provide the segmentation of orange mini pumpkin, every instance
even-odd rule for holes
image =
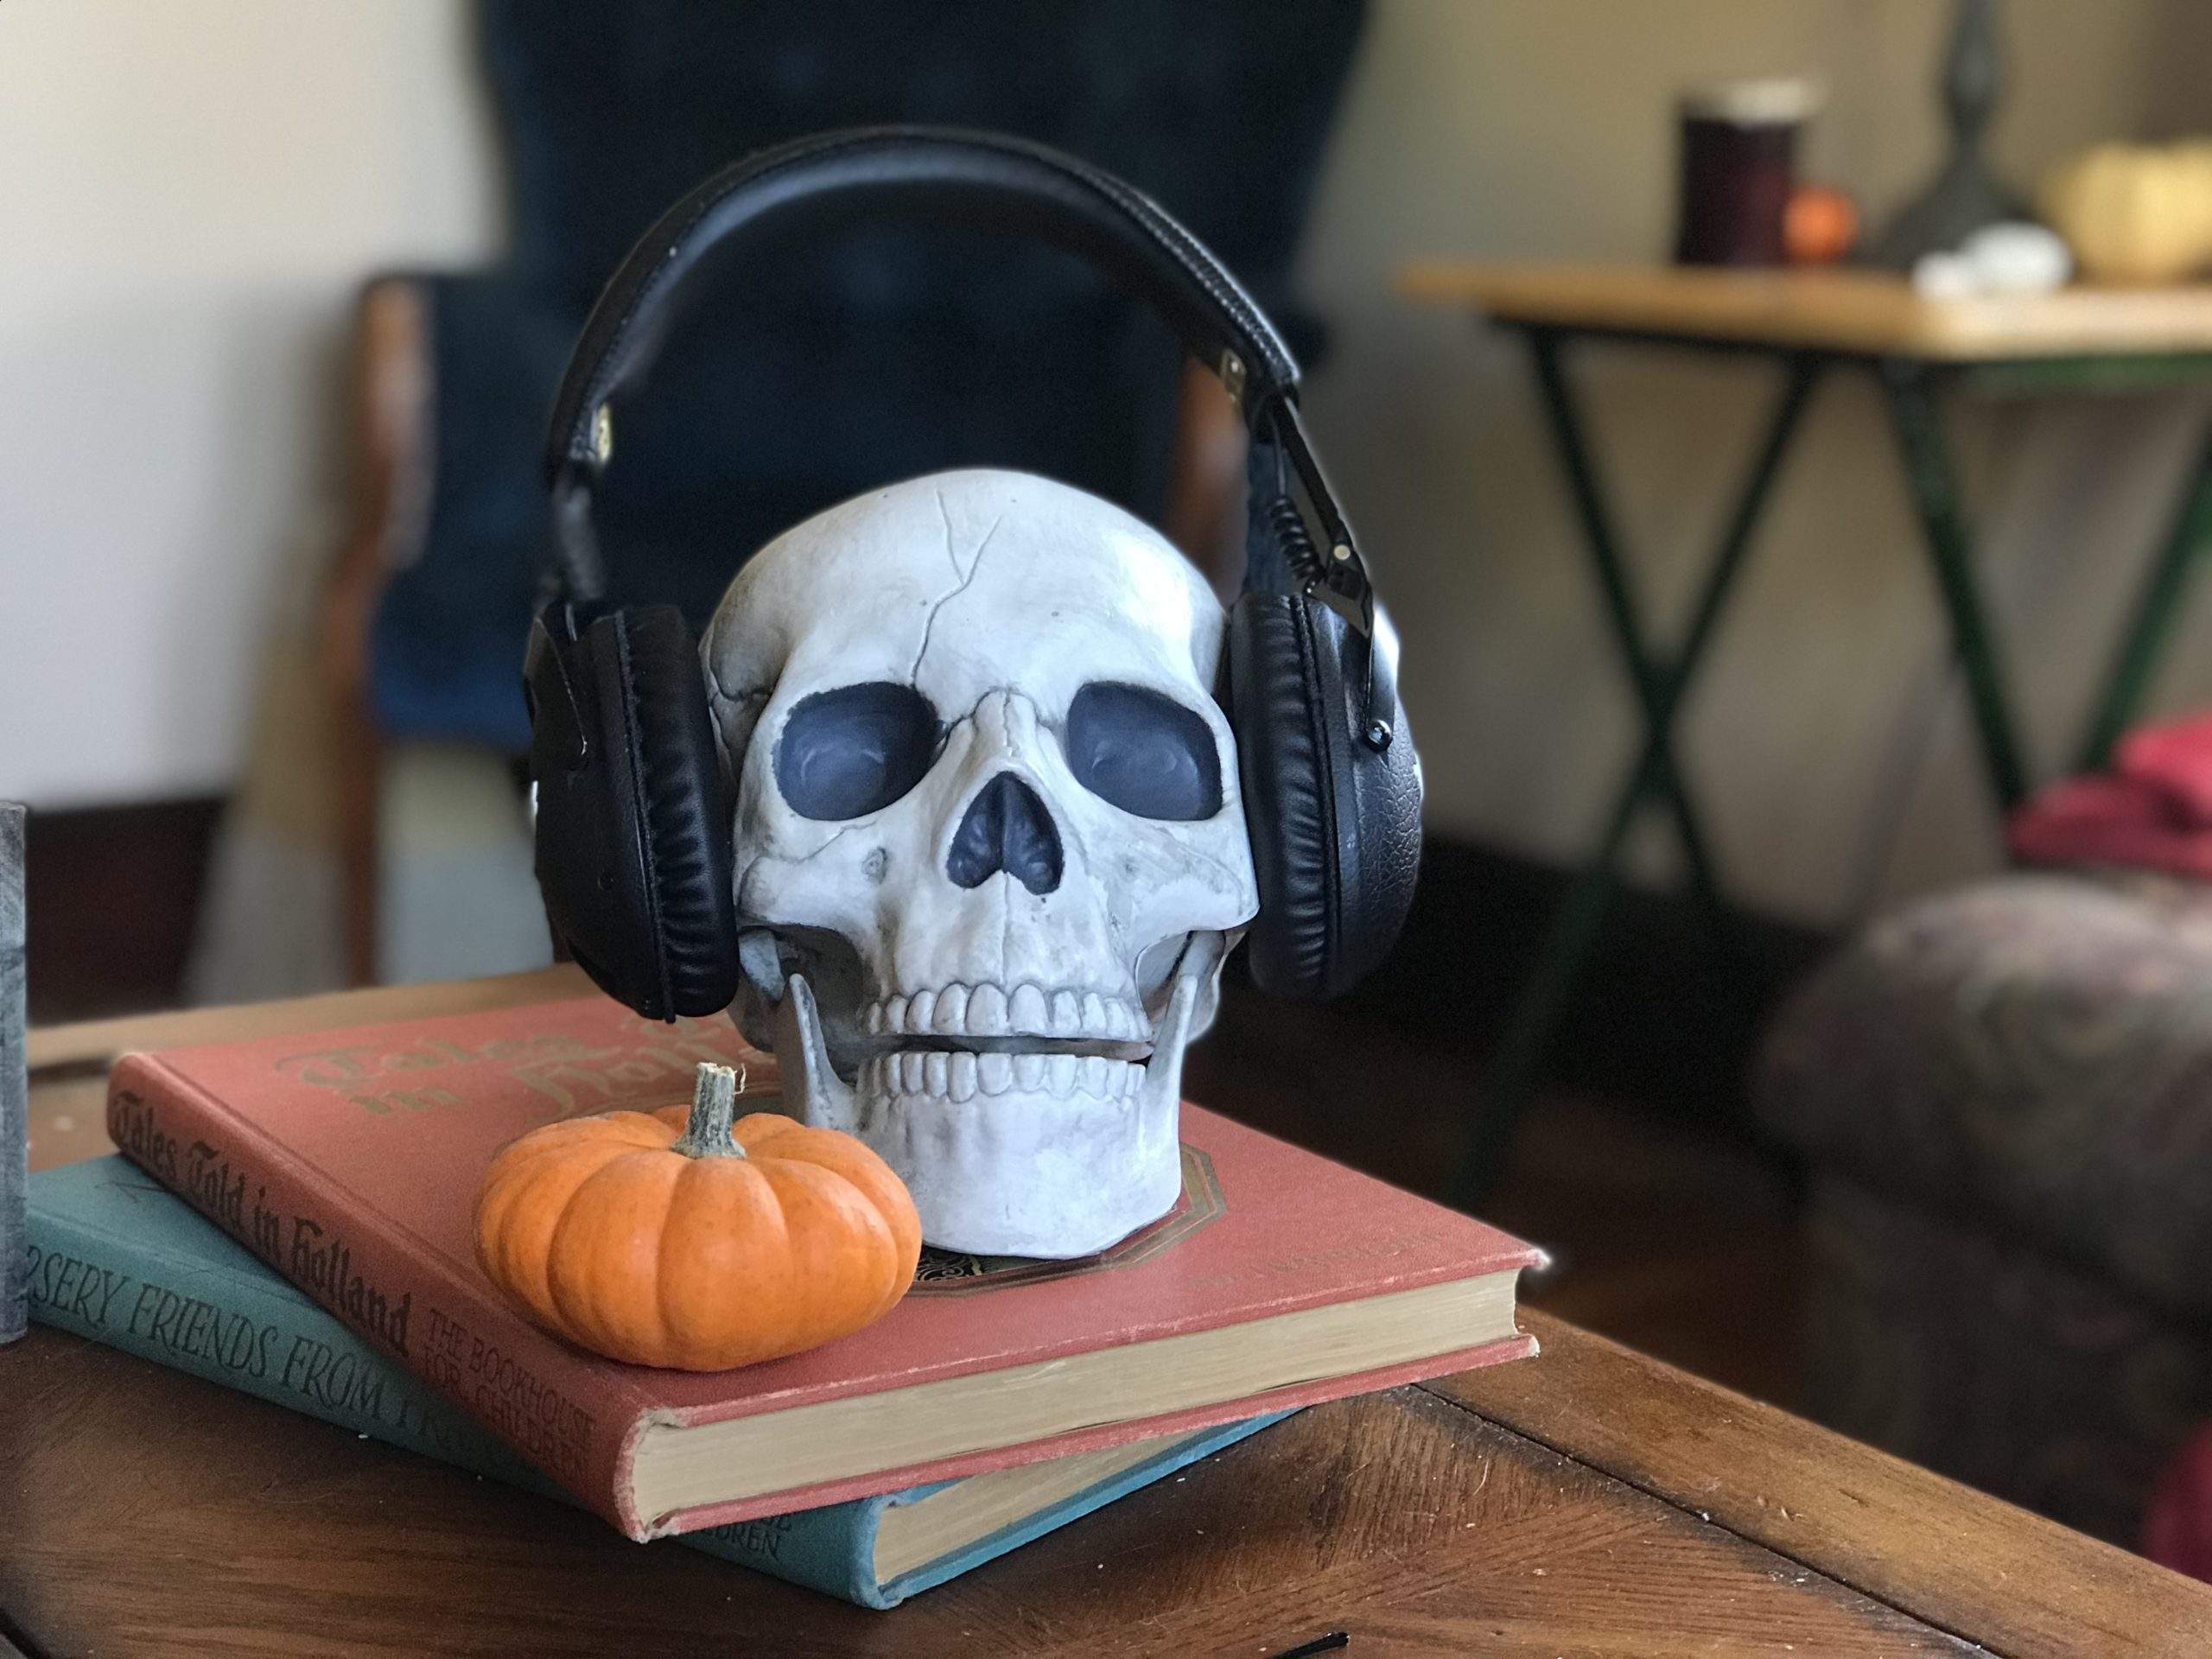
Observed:
[[[479,1190],[475,1222],[477,1255],[486,1274],[541,1325],[593,1351],[632,1363],[696,1370],[720,1370],[804,1351],[861,1329],[887,1313],[910,1287],[921,1246],[918,1217],[905,1185],[876,1154],[853,1137],[766,1112],[733,1121],[737,1080],[728,1067],[701,1065],[693,1104],[562,1121],[525,1135],[494,1155]]]
[[[1822,264],[1840,261],[1849,253],[1858,237],[1859,217],[1856,205],[1849,195],[1831,188],[1804,184],[1792,190],[1784,202],[1783,240],[1786,257],[1792,264]]]

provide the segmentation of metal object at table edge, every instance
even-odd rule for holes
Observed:
[[[0,801],[0,1344],[20,1338],[29,1325],[28,1153],[29,1149],[25,975],[25,806]]]

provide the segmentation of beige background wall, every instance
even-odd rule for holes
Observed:
[[[497,244],[486,143],[458,9],[445,0],[10,0],[0,5],[0,791],[41,806],[182,795],[225,789],[238,777],[270,610],[327,550],[344,480],[334,440],[344,324],[359,281],[379,267],[473,263]]]
[[[1803,171],[1853,189],[1878,218],[1918,182],[1942,137],[1930,86],[1950,7],[1925,0],[1394,0],[1377,8],[1308,251],[1308,291],[1338,327],[1336,354],[1313,387],[1315,419],[1384,573],[1406,641],[1408,695],[1427,762],[1433,825],[1560,857],[1593,836],[1634,735],[1628,700],[1517,342],[1397,301],[1389,274],[1406,257],[1440,253],[1630,260],[1663,256],[1673,222],[1672,96],[1682,84],[1712,74],[1817,71],[1832,94],[1804,149]],[[1874,393],[1840,378],[1818,394],[1687,724],[1687,758],[1731,883],[1767,906],[1819,917],[1988,864],[1996,850],[1975,753],[1940,670],[1941,625]],[[1953,425],[1982,508],[1988,578],[2042,757],[2065,752],[2087,677],[2100,664],[2126,582],[2154,535],[2191,434],[2172,399],[2159,407],[2075,403],[1961,410]],[[1599,454],[1653,613],[1679,618],[1774,391],[1765,367],[1605,347],[1579,366]],[[2202,74],[2212,60],[2212,11],[2189,0],[2012,0],[2010,97],[1993,137],[1999,161],[2025,181],[2054,156],[2100,137],[2212,127]],[[2212,702],[2212,612],[2201,606],[2160,697]]]
[[[268,611],[327,554],[344,485],[335,439],[336,366],[355,285],[381,266],[467,264],[497,246],[487,143],[461,10],[442,0],[236,0],[191,8],[130,0],[8,0],[0,10],[0,790],[48,804],[195,793],[236,779]],[[1946,7],[1921,0],[1379,0],[1308,250],[1309,290],[1338,325],[1337,353],[1313,390],[1317,423],[1385,573],[1404,632],[1437,828],[1562,856],[1587,837],[1630,737],[1627,708],[1516,347],[1392,297],[1389,274],[1402,258],[1435,252],[1635,258],[1662,252],[1672,213],[1669,99],[1683,81],[1721,73],[1818,70],[1833,96],[1807,147],[1809,170],[1859,190],[1878,214],[1916,180],[1939,140],[1929,86]],[[1688,726],[1688,753],[1729,870],[1749,897],[1819,916],[1986,863],[1993,848],[1965,728],[1941,676],[1939,624],[1871,393],[1838,382],[1821,395]],[[2190,437],[2184,408],[2075,404],[1964,410],[1956,427],[1984,507],[1990,577],[2044,756],[2057,753]],[[2014,0],[2012,94],[1996,149],[2018,176],[2094,137],[2212,126],[2199,86],[2212,54],[2212,17],[2194,0]],[[1677,611],[1760,415],[1765,386],[1754,367],[1615,353],[1586,365],[1583,378],[1655,612]],[[2212,702],[2202,607],[2162,697]]]

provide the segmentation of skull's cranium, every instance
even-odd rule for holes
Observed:
[[[1151,529],[1102,500],[1038,476],[977,469],[921,478],[851,500],[787,531],[747,563],[724,596],[701,648],[719,740],[735,787],[735,893],[747,974],[736,1017],[782,1060],[787,1107],[806,1121],[858,1134],[908,1182],[931,1243],[961,1251],[1065,1257],[1100,1249],[1171,1208],[1180,1188],[1177,1115],[1183,1046],[1212,1019],[1223,952],[1258,908],[1230,728],[1210,694],[1224,632],[1222,609],[1195,569]]]

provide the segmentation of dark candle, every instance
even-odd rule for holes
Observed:
[[[1682,264],[1752,266],[1784,263],[1783,219],[1794,179],[1795,146],[1799,128],[1818,102],[1817,90],[1808,81],[1787,79],[1724,82],[1693,90],[1681,99],[1681,202],[1676,259]]]

